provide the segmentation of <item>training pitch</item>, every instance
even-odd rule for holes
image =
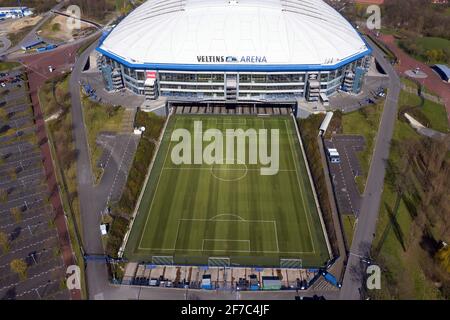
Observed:
[[[204,265],[216,261],[234,266],[280,267],[280,259],[293,266],[316,267],[323,266],[329,258],[326,242],[301,148],[292,117],[221,116],[175,115],[169,121],[142,197],[124,252],[124,257],[132,261],[145,261],[149,263],[160,263],[190,265]],[[174,164],[172,150],[179,142],[170,140],[175,129],[187,129],[194,137],[194,123],[201,120],[203,133],[209,129],[218,129],[225,133],[227,129],[268,129],[270,155],[270,129],[279,129],[279,172],[274,175],[262,175],[260,169],[266,165],[244,163],[236,160],[235,164]],[[211,142],[204,142],[204,148]]]

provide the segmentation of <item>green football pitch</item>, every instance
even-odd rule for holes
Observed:
[[[169,121],[142,197],[134,223],[125,247],[124,257],[132,261],[144,261],[150,263],[164,263],[204,265],[218,257],[234,266],[263,266],[279,267],[281,260],[301,263],[305,267],[320,267],[329,259],[324,232],[321,225],[305,163],[292,117],[220,116],[174,115]],[[279,172],[274,175],[261,175],[260,167],[268,167],[258,164],[245,164],[236,160],[234,164],[174,164],[172,150],[179,142],[171,139],[174,129],[187,129],[194,137],[194,124],[201,120],[203,131],[216,128],[225,134],[227,129],[256,129],[268,129],[270,146],[270,129],[279,129]],[[203,142],[204,148],[211,142]]]

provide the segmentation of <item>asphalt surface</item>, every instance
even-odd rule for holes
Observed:
[[[401,85],[399,77],[391,64],[387,62],[382,53],[372,42],[373,54],[388,75],[390,80],[388,88],[388,92],[382,116],[367,182],[361,206],[361,210],[355,232],[347,264],[340,296],[341,299],[352,300],[361,299],[362,286],[364,285],[362,276],[365,272],[365,266],[362,259],[366,259],[369,255],[372,242],[374,238],[383,188],[386,166],[386,160],[389,156],[390,143],[392,138],[398,107],[398,100],[401,89]]]
[[[332,140],[325,141],[325,143],[327,148],[336,148],[340,155],[341,160],[340,163],[330,163],[329,166],[331,172],[340,214],[353,214],[358,217],[360,209],[362,199],[355,181],[355,177],[362,175],[362,170],[356,153],[365,149],[365,142],[364,137],[352,135],[333,135]]]
[[[0,36],[0,41],[3,45],[4,46],[0,47],[0,55],[7,51],[10,47],[11,45],[11,41],[7,38],[9,37],[4,36]]]

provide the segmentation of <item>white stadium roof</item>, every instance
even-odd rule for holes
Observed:
[[[280,66],[294,65],[301,66],[334,66],[367,54],[370,50],[354,28],[337,12],[321,0],[149,0],[135,10],[117,25],[99,47],[100,52],[117,59],[129,66],[147,65],[147,67],[157,67],[188,65],[193,68],[203,65],[247,66],[251,65]]]

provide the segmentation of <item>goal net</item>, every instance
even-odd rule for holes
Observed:
[[[224,257],[212,257],[208,258],[208,266],[211,267],[229,267],[230,265],[230,258]]]
[[[283,268],[287,268],[298,269],[302,268],[302,259],[280,259],[280,267]]]

